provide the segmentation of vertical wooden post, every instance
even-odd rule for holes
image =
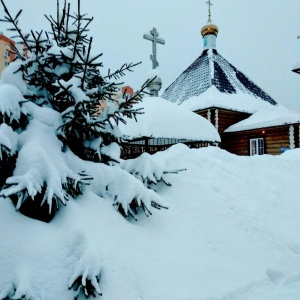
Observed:
[[[218,132],[219,130],[219,112],[217,108],[215,111],[215,127]]]
[[[211,111],[212,110],[208,109],[207,114],[207,118],[210,123],[211,121]]]
[[[295,148],[295,144],[294,131],[294,127],[295,126],[291,125],[289,127],[289,137],[290,145],[290,149],[294,149]]]

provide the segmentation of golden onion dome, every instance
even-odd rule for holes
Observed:
[[[208,22],[205,26],[202,27],[201,32],[201,33],[203,37],[207,35],[212,34],[216,36],[217,36],[219,31],[218,26],[217,26],[211,22],[210,18]]]

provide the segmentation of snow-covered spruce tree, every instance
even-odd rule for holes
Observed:
[[[121,133],[117,125],[121,122],[125,122],[124,117],[135,118],[141,112],[133,108],[134,104],[141,100],[141,95],[149,83],[147,82],[132,96],[123,95],[116,105],[104,112],[100,111],[101,101],[115,101],[118,86],[115,82],[136,64],[124,64],[118,71],[103,76],[100,72],[103,63],[98,62],[101,55],[92,56],[92,38],[87,37],[88,27],[93,19],[81,13],[79,0],[77,13],[70,14],[70,5],[65,2],[61,12],[57,1],[57,17],[46,16],[51,26],[51,31],[23,33],[19,24],[21,9],[15,17],[11,15],[4,1],[1,1],[5,13],[3,21],[9,23],[11,31],[15,32],[15,38],[24,46],[26,51],[21,51],[14,47],[16,59],[4,72],[0,86],[0,112],[3,123],[0,127],[1,160],[0,165],[1,197],[10,197],[19,211],[30,217],[49,222],[61,205],[65,205],[67,200],[83,193],[86,186],[92,183],[90,188],[100,196],[112,199],[115,206],[126,217],[135,214],[140,208],[149,216],[151,207],[163,208],[159,196],[131,174],[119,166]],[[88,161],[94,162],[92,166],[88,165]]]
[[[118,127],[118,122],[125,122],[126,118],[136,118],[141,111],[135,109],[133,105],[141,100],[141,95],[149,83],[147,82],[132,96],[123,95],[122,99],[114,100],[119,86],[115,82],[135,65],[124,65],[117,71],[103,76],[100,72],[102,63],[98,61],[101,55],[92,56],[92,38],[88,37],[88,27],[92,19],[81,13],[79,0],[77,13],[70,14],[70,5],[65,2],[61,11],[57,1],[57,17],[47,17],[51,27],[50,31],[23,33],[19,24],[20,10],[16,16],[12,16],[6,6],[4,0],[0,0],[4,9],[4,22],[8,23],[21,45],[25,47],[24,52],[17,47],[13,48],[16,58],[3,72],[0,84],[0,115],[2,122],[0,126],[0,197],[10,198],[18,211],[32,218],[50,222],[60,207],[80,195],[86,200],[85,194],[92,193],[99,195],[99,201],[111,201],[122,215],[129,218],[142,211],[149,217],[151,207],[159,209],[163,207],[161,199],[151,187],[159,181],[169,184],[168,173],[174,173],[165,166],[154,161],[153,157],[147,154],[142,155],[139,159],[124,161],[120,159],[120,144],[122,135]],[[101,295],[100,285],[101,269],[98,251],[93,250],[93,242],[83,235],[79,238],[81,245],[71,270],[68,285],[72,299],[79,299]],[[7,288],[0,292],[0,299],[40,299],[26,282],[22,283],[17,279],[7,284]],[[99,107],[103,101],[115,101],[116,105],[102,113]],[[82,243],[85,237],[87,242]]]

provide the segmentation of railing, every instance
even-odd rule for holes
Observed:
[[[171,140],[175,142],[163,144],[159,139],[138,139],[133,141],[123,142],[121,145],[122,148],[121,153],[121,158],[125,159],[134,158],[139,156],[143,153],[146,152],[150,154],[153,154],[159,151],[163,151],[167,149],[173,145],[178,143],[182,143],[186,145],[190,148],[201,148],[211,146],[215,144],[211,142],[201,141],[182,140],[170,139],[161,139],[170,141]],[[157,140],[155,145],[153,140]]]

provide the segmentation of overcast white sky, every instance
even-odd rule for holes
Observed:
[[[148,32],[155,26],[159,32],[160,36],[166,40],[166,44],[158,46],[158,58],[163,85],[168,85],[180,75],[202,52],[202,38],[200,34],[201,27],[207,22],[207,7],[206,0],[125,0],[82,0],[82,10],[95,18],[91,26],[91,33],[94,37],[94,51],[104,53],[103,60],[105,66],[115,70],[125,62],[134,62],[143,61],[142,65],[135,68],[135,72],[125,77],[125,82],[136,89],[141,86],[152,66],[149,58],[151,51],[151,43],[143,39],[143,34]],[[300,76],[290,71],[300,59],[300,39],[296,38],[300,31],[300,0],[213,0],[212,15],[213,22],[219,27],[219,35],[217,41],[217,49],[219,53],[273,97],[277,101],[290,108],[300,110]],[[4,0],[9,8],[15,13],[22,7],[21,25],[25,30],[32,29],[49,29],[48,22],[44,19],[44,14],[55,14],[56,8],[56,0],[27,0],[20,4],[20,0]],[[0,30],[5,32],[6,23],[0,23]],[[70,0],[75,12],[77,0]]]

